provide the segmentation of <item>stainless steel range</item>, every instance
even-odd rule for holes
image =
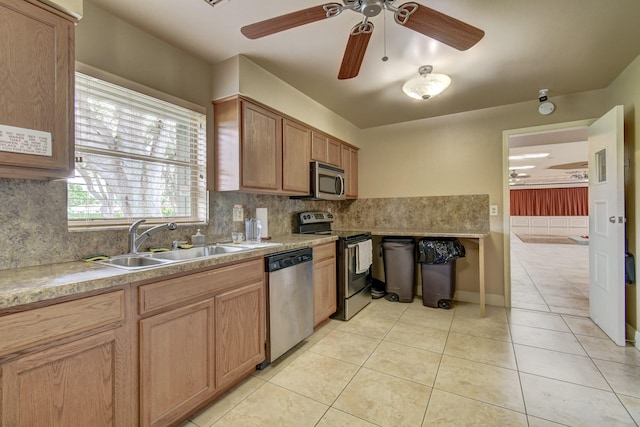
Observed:
[[[329,212],[303,212],[298,214],[298,221],[297,232],[305,234],[322,234],[339,236],[336,244],[337,266],[337,312],[331,317],[341,320],[348,320],[371,302],[371,286],[372,282],[371,269],[372,249],[370,232],[354,231],[332,230],[332,224],[334,220],[333,214]]]

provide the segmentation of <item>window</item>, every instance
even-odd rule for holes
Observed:
[[[79,227],[126,225],[137,219],[146,218],[148,223],[172,221],[185,223],[206,222],[208,218],[208,206],[206,186],[206,116],[204,108],[196,106],[185,107],[76,71],[75,116],[75,177],[68,179],[68,220],[70,228]]]

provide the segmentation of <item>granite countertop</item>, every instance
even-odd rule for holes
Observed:
[[[224,264],[263,256],[272,253],[308,246],[314,246],[336,240],[335,236],[310,235],[290,234],[292,235],[273,236],[269,243],[281,243],[281,245],[261,248],[181,262],[171,263],[156,267],[139,270],[127,270],[85,261],[78,261],[13,269],[3,270],[0,279],[0,311],[24,305],[51,300],[63,297],[71,297],[88,292],[113,288],[137,282],[159,279],[166,276]]]
[[[375,228],[359,229],[349,228],[349,231],[356,231],[369,232],[374,236],[396,236],[419,237],[444,237],[467,238],[484,238],[488,237],[490,233],[489,230],[468,231],[450,230],[445,230],[441,229],[437,230],[409,229],[399,229],[395,228],[393,229]]]

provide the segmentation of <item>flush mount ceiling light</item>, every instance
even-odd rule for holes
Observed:
[[[513,155],[509,156],[509,160],[516,160],[531,159],[544,158],[548,157],[551,153],[529,153],[531,154]]]
[[[442,74],[436,74],[432,73],[433,67],[429,65],[419,67],[419,76],[409,80],[403,85],[402,90],[408,96],[417,99],[429,99],[443,92],[451,83],[451,79],[449,76]]]

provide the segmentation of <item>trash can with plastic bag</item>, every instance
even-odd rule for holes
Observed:
[[[429,307],[450,309],[455,289],[456,272],[455,268],[457,259],[465,256],[465,249],[458,239],[454,238],[446,238],[423,238],[418,243],[418,261],[421,265],[423,305]]]

